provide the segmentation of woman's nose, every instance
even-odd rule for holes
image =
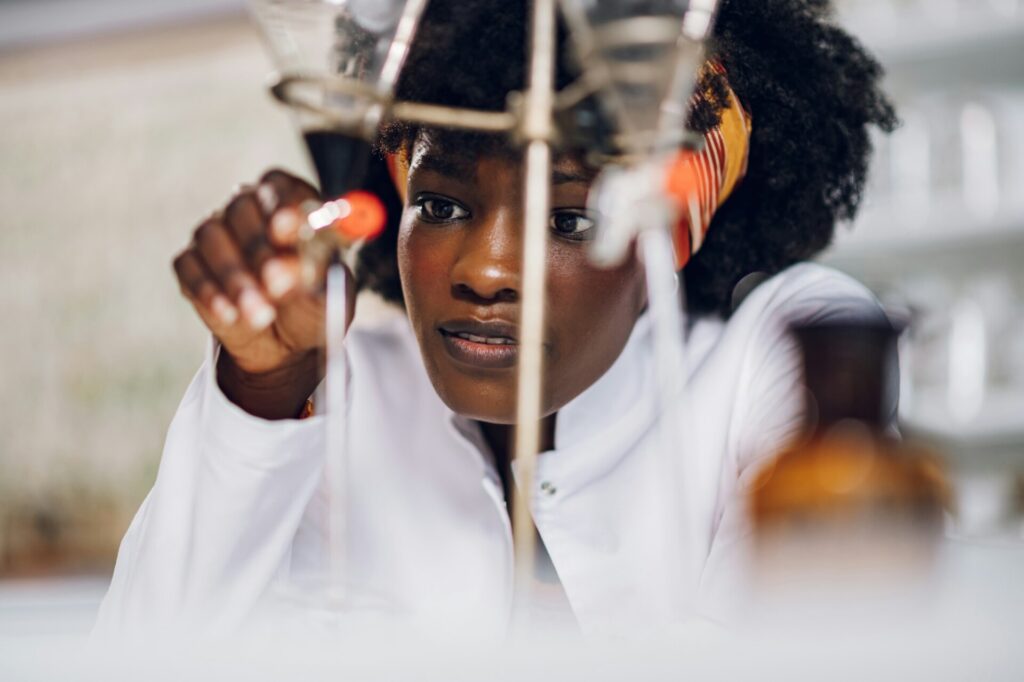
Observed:
[[[520,232],[511,211],[487,217],[485,221],[467,230],[458,259],[452,271],[453,294],[459,297],[471,297],[488,301],[502,301],[509,302],[518,300],[519,294],[520,251],[519,238]]]

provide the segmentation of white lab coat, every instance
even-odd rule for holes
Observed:
[[[742,612],[743,541],[747,535],[743,492],[763,461],[795,433],[801,412],[798,357],[785,329],[791,322],[883,315],[870,293],[852,279],[816,264],[799,264],[756,287],[728,321],[712,315],[689,320],[685,364],[688,377],[686,439],[677,449],[683,475],[700,476],[693,523],[685,527],[664,506],[665,471],[659,453],[651,342],[647,317],[641,317],[620,357],[602,378],[558,412],[554,450],[540,454],[535,482],[533,518],[557,570],[577,622],[586,633],[654,625],[694,614],[728,622]],[[156,482],[125,535],[98,623],[100,633],[137,632],[151,626],[182,626],[196,632],[233,630],[248,622],[278,586],[326,568],[324,417],[269,422],[249,415],[227,400],[216,385],[212,352],[187,390],[170,427]],[[351,367],[349,424],[350,438],[349,572],[361,590],[384,596],[414,624],[500,633],[510,614],[513,563],[511,533],[499,477],[475,425],[449,411],[431,387],[408,321],[399,316],[375,328],[353,330],[347,343]],[[679,554],[701,567],[694,580],[681,582],[673,572],[669,538],[678,538]]]

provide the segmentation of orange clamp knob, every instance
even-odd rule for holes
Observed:
[[[335,202],[339,206],[340,215],[331,226],[343,240],[350,242],[373,239],[384,229],[386,221],[386,210],[381,200],[375,195],[369,192],[361,190],[356,190],[346,194]]]

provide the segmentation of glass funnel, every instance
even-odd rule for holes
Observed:
[[[560,0],[583,73],[585,91],[594,94],[605,118],[613,123],[612,162],[604,168],[591,191],[589,203],[601,220],[589,254],[593,263],[610,268],[622,262],[635,246],[645,269],[652,333],[651,342],[656,366],[660,462],[663,486],[651,493],[666,500],[673,523],[666,525],[665,560],[670,578],[664,589],[675,613],[687,613],[702,572],[701,552],[685,551],[683,537],[706,549],[711,545],[709,531],[701,521],[701,509],[708,507],[708,491],[715,489],[714,474],[702,459],[683,445],[692,440],[687,402],[683,301],[673,240],[683,207],[693,203],[696,185],[687,188],[683,197],[670,196],[668,177],[670,161],[689,140],[685,121],[705,57],[704,42],[710,34],[718,0]]]
[[[291,110],[318,176],[323,204],[315,200],[300,207],[307,218],[299,246],[308,285],[318,284],[316,273],[324,271],[326,307],[325,379],[315,400],[317,414],[325,414],[326,562],[314,575],[292,576],[278,587],[279,604],[298,608],[301,622],[318,622],[336,629],[359,613],[388,611],[383,598],[368,599],[366,592],[354,586],[348,560],[350,483],[348,479],[347,368],[344,346],[347,330],[347,278],[342,252],[381,231],[390,212],[393,218],[401,209],[383,160],[372,156],[372,143],[397,79],[426,0],[252,0],[251,7],[277,69],[270,92]]]
[[[676,132],[675,145],[681,140],[682,125],[665,125],[664,115],[677,115],[686,108],[677,104],[681,96],[689,100],[703,59],[703,41],[710,32],[717,0],[561,0],[561,7],[568,24],[580,63],[586,65],[586,76],[617,129],[617,147],[626,154],[641,157],[657,148],[666,132]]]
[[[319,177],[324,198],[335,198],[360,187],[365,175],[371,144],[387,102],[390,98],[426,0],[251,0],[252,12],[263,34],[277,70],[271,89],[273,95],[293,111]]]

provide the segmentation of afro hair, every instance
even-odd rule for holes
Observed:
[[[688,308],[694,313],[730,314],[733,288],[743,277],[754,272],[771,275],[796,262],[813,257],[830,244],[837,223],[854,218],[864,190],[871,153],[870,126],[890,132],[898,123],[892,106],[879,87],[883,69],[858,41],[834,23],[828,0],[722,0],[708,53],[725,67],[726,76],[708,71],[698,91],[703,93],[689,114],[688,127],[701,133],[716,125],[725,100],[724,77],[754,119],[747,176],[715,215],[703,246],[684,269]],[[492,0],[430,0],[397,87],[399,99],[490,110],[505,110],[509,91],[522,90],[525,80],[528,3]],[[395,252],[399,220],[396,214],[381,237],[361,251],[355,274],[360,286],[378,291],[385,299],[402,303]],[[377,145],[383,153],[410,146],[419,131],[418,126],[393,122],[383,130]],[[557,87],[565,87],[578,76],[560,21]],[[480,153],[499,144],[481,134],[441,132],[465,138],[457,147]]]

